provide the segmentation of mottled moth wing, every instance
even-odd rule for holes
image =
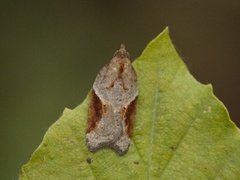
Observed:
[[[101,148],[107,147],[115,149],[120,156],[126,153],[130,145],[133,127],[134,119],[136,113],[136,109],[138,93],[138,85],[137,76],[135,71],[130,62],[128,53],[125,49],[125,47],[122,43],[120,50],[117,51],[111,61],[102,68],[96,78],[94,82],[92,91],[91,100],[89,111],[89,115],[86,138],[87,146],[90,151],[94,152]]]

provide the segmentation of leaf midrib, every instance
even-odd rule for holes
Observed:
[[[159,101],[159,92],[158,94],[159,86],[159,77],[158,79],[160,71],[159,69],[161,56],[160,58],[159,56],[159,59],[157,61],[157,79],[155,83],[155,88],[154,93],[155,91],[154,102],[153,111],[151,123],[151,128],[150,143],[150,147],[149,151],[150,153],[148,161],[149,162],[148,165],[149,163],[148,170],[148,179],[152,178],[151,177],[151,167],[152,163],[150,162],[152,162],[153,148],[154,142],[155,126],[156,114]]]

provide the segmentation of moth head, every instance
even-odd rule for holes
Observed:
[[[125,46],[124,44],[121,44],[120,49],[116,51],[113,57],[123,58],[127,58],[130,59],[130,56],[128,52],[126,51]]]

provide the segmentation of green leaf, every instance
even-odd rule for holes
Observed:
[[[189,73],[185,65],[176,52],[169,38],[168,29],[166,29],[149,44],[142,54],[133,64],[137,73],[139,82],[139,98],[132,142],[128,152],[124,156],[120,157],[112,149],[104,149],[94,153],[88,152],[85,142],[85,133],[88,114],[89,100],[89,94],[83,103],[73,110],[66,109],[60,119],[53,125],[49,129],[44,137],[43,141],[33,154],[29,162],[22,167],[21,179],[28,179],[145,179],[236,179],[240,177],[240,135],[239,130],[230,119],[227,111],[223,104],[213,95],[211,85],[203,85],[196,81]]]

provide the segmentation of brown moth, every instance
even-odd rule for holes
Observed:
[[[123,155],[127,152],[131,142],[133,127],[134,120],[136,112],[137,101],[138,95],[138,83],[136,73],[130,62],[128,53],[125,49],[125,45],[123,43],[120,48],[114,55],[111,61],[102,68],[96,78],[93,85],[93,89],[92,89],[88,123],[86,133],[86,140],[88,149],[92,152],[94,152],[101,148],[105,148],[106,147],[114,149],[119,155]]]

